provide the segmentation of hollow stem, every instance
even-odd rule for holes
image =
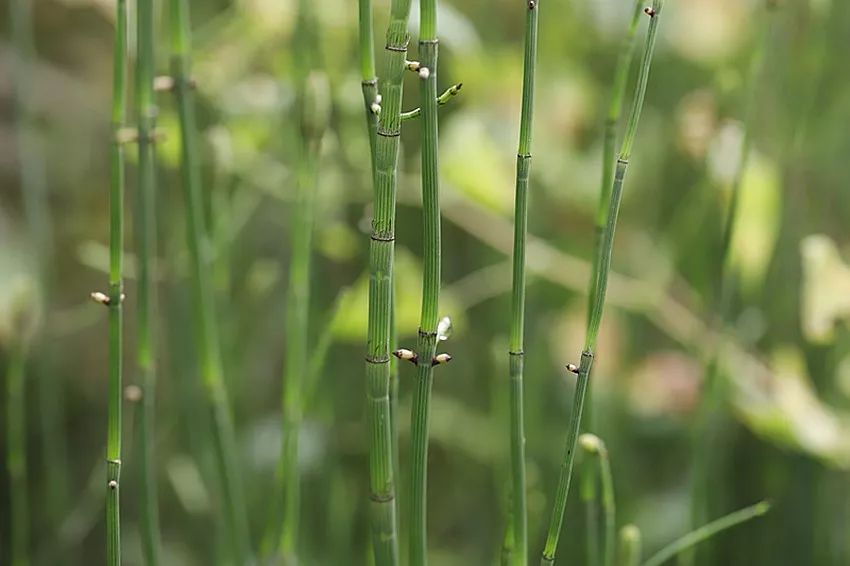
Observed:
[[[528,564],[528,530],[526,480],[524,413],[524,319],[525,315],[526,255],[528,196],[530,173],[536,62],[537,56],[538,0],[528,0],[524,7],[526,24],[525,29],[522,98],[516,171],[512,287],[511,328],[509,350],[511,486],[511,511],[510,516],[513,536],[512,563],[518,566]]]
[[[117,5],[114,53],[112,116],[113,139],[111,146],[110,224],[109,313],[109,364],[107,454],[106,519],[107,530],[106,553],[106,566],[119,566],[121,561],[120,512],[120,481],[122,452],[123,350],[123,259],[125,174],[123,145],[117,141],[117,136],[125,125],[127,90],[127,9],[126,0],[117,0]]]
[[[141,534],[145,563],[149,566],[156,566],[159,562],[160,541],[159,536],[158,494],[156,483],[154,450],[155,434],[155,387],[156,383],[155,342],[153,335],[154,290],[153,259],[156,254],[156,231],[155,202],[156,184],[154,134],[158,109],[156,105],[153,88],[154,74],[154,10],[152,0],[137,0],[137,33],[136,100],[138,116],[138,246],[139,268],[138,293],[138,330],[137,361],[141,377],[142,403],[140,414],[141,466],[141,491],[142,505]]]
[[[724,531],[748,521],[764,515],[769,511],[770,506],[767,502],[763,501],[751,506],[732,512],[685,535],[663,548],[644,562],[643,566],[658,566],[675,557],[684,551],[719,534]]]
[[[409,39],[407,29],[411,0],[393,0],[386,36],[386,54],[383,67],[381,109],[375,137],[374,211],[369,254],[369,311],[366,362],[370,467],[370,496],[372,545],[377,566],[398,564],[398,537],[397,533],[393,422],[390,393],[391,378],[390,346],[393,323],[393,272],[398,154],[401,129],[401,102],[407,50]]]
[[[567,443],[558,483],[553,510],[541,561],[542,565],[553,564],[561,529],[572,473],[576,443],[580,429],[591,365],[597,341],[605,299],[616,225],[622,194],[623,184],[632,150],[642,108],[664,0],[654,0],[651,8],[647,8],[646,13],[651,17],[630,115],[615,170],[608,213],[602,239],[599,268],[593,295],[595,297],[588,320],[588,330],[575,392],[567,439]]]
[[[251,554],[246,509],[242,491],[235,434],[230,405],[224,379],[215,306],[209,274],[212,267],[207,239],[201,190],[200,160],[193,85],[191,78],[191,48],[189,16],[187,0],[171,0],[171,24],[172,70],[181,136],[181,172],[186,214],[187,244],[189,253],[194,325],[204,389],[212,415],[214,443],[222,493],[223,518],[235,561],[240,564],[251,563]]]

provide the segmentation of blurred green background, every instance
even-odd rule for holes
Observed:
[[[704,564],[850,565],[850,305],[850,199],[846,163],[850,153],[849,2],[841,0],[779,0],[771,17],[757,0],[670,0],[666,9],[617,233],[609,298],[597,360],[593,398],[596,430],[611,450],[620,524],[637,523],[650,553],[689,529],[692,478],[710,478],[709,518],[767,497],[775,505],[768,516],[720,536],[699,559]],[[106,436],[107,312],[86,298],[106,286],[113,5],[110,0],[33,0],[35,58],[16,75],[8,1],[0,9],[0,363],[5,376],[10,351],[26,337],[27,455],[34,564],[103,564],[103,461]],[[453,319],[452,363],[437,374],[433,402],[429,503],[429,539],[433,565],[495,564],[505,523],[508,464],[508,344],[514,169],[521,89],[524,0],[440,3],[441,88],[463,81],[463,92],[439,111],[443,220],[443,312]],[[200,0],[192,2],[206,193],[214,232],[214,277],[253,536],[258,542],[268,520],[278,453],[285,300],[297,125],[293,112],[293,0]],[[631,0],[542,1],[531,198],[526,380],[530,542],[535,557],[542,548],[569,418],[574,378],[562,368],[580,355],[600,172],[602,126],[617,53],[631,9]],[[332,84],[333,116],[321,149],[311,309],[311,345],[331,323],[334,343],[305,410],[302,444],[303,494],[302,553],[304,564],[368,564],[368,536],[364,353],[371,184],[356,50],[358,5],[352,0],[317,1],[324,65]],[[159,123],[167,138],[160,146],[158,306],[159,365],[157,459],[166,564],[216,564],[219,526],[190,316],[183,204],[177,183],[178,140],[172,100],[163,95]],[[733,243],[735,290],[720,355],[722,401],[708,438],[697,427],[704,369],[717,340],[712,328],[724,211],[740,154],[749,66],[764,24],[769,27],[751,122],[752,144]],[[418,124],[411,120],[402,133],[397,240],[399,344],[413,345],[419,312],[421,233]],[[125,564],[140,564],[134,407],[126,405],[123,504]],[[558,555],[563,563],[583,563],[584,517],[574,488]],[[405,506],[411,367],[400,367],[401,506]],[[125,382],[134,381],[133,222],[129,223]],[[31,87],[24,103],[36,136],[22,144],[14,92],[24,79]],[[9,482],[4,473],[0,493],[0,564],[8,560]],[[27,158],[46,192],[28,205],[21,189],[21,162]],[[135,150],[128,151],[128,215],[135,208]],[[382,46],[389,2],[376,1],[376,46]],[[158,40],[160,73],[168,70],[165,21]],[[419,105],[412,73],[403,108]],[[418,7],[414,2],[411,25],[414,55]],[[709,457],[694,469],[699,449]]]

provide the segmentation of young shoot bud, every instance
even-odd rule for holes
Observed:
[[[418,358],[416,353],[408,349],[403,348],[393,352],[393,355],[399,359],[409,361],[415,364]]]
[[[439,365],[448,363],[452,360],[452,356],[447,353],[440,353],[435,355],[432,361],[432,365]]]
[[[430,72],[429,68],[425,67],[421,67],[418,71],[419,77],[424,80],[428,79],[430,76]]]

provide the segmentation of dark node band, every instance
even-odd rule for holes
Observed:
[[[382,364],[389,363],[390,359],[389,356],[384,357],[374,356],[375,357],[366,355],[365,358],[366,362],[372,364]]]
[[[394,235],[373,234],[374,233],[370,235],[370,239],[375,241],[390,242],[394,241],[395,239]]]

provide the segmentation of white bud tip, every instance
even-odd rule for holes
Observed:
[[[129,385],[125,388],[124,393],[125,399],[129,402],[136,403],[142,400],[143,394],[142,390],[139,386],[135,385]]]
[[[402,360],[410,360],[415,359],[416,355],[413,351],[406,349],[400,349],[392,353],[397,357]]]
[[[118,482],[114,480],[110,480],[108,483],[108,487],[113,490],[115,490],[118,486]]]
[[[424,80],[429,78],[430,74],[430,70],[426,67],[421,67],[418,72],[420,78]]]
[[[434,358],[434,362],[437,364],[443,364],[447,363],[452,360],[452,356],[450,354],[446,353],[439,353],[441,354],[437,354]]]
[[[90,294],[91,299],[100,304],[107,305],[111,302],[109,298],[108,295],[98,291],[95,291]]]
[[[571,372],[574,373],[578,373],[579,369],[575,364],[570,363],[566,365],[566,369]]]
[[[579,437],[578,441],[581,447],[586,451],[590,453],[597,454],[600,450],[601,444],[601,440],[596,435],[588,433],[584,433]]]
[[[377,94],[375,98],[375,102],[376,104],[380,104],[382,101],[382,96],[381,94]]]
[[[381,106],[377,102],[372,104],[370,108],[371,108],[372,113],[376,115],[380,115],[381,111]]]

